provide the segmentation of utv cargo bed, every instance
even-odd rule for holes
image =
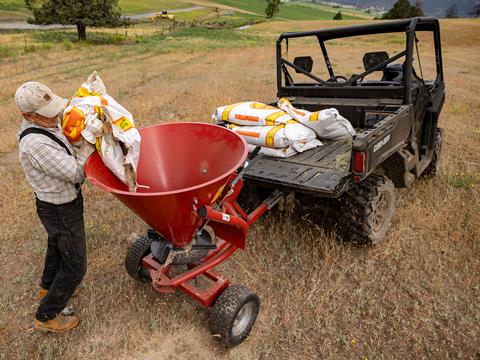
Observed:
[[[318,147],[295,155],[288,158],[277,158],[260,155],[254,159],[250,165],[246,168],[245,178],[266,185],[271,184],[304,193],[309,193],[326,197],[338,197],[343,191],[349,177],[352,146],[350,138],[349,140],[333,141],[323,141],[323,146]]]

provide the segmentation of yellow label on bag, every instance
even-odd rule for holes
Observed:
[[[272,106],[261,103],[253,102],[254,103],[250,104],[250,108],[254,109],[263,110],[276,110],[278,109]]]
[[[126,131],[131,129],[135,127],[134,126],[131,121],[127,118],[126,117],[122,117],[117,120],[113,122],[113,124],[120,128],[122,131]]]
[[[101,146],[102,142],[102,138],[100,137],[95,139],[97,140],[96,141],[95,146],[98,153],[100,157],[102,157]]]
[[[271,147],[273,148],[274,146],[275,135],[280,129],[284,128],[284,124],[283,124],[276,126],[269,130],[266,136],[266,146]]]
[[[222,113],[222,120],[224,121],[228,121],[229,117],[229,116],[231,112],[239,103],[235,103],[237,104],[233,104],[226,107]]]
[[[280,117],[286,115],[286,113],[282,111],[278,111],[266,117],[265,121],[267,126],[271,126],[275,125],[275,121]]]
[[[309,118],[310,123],[311,122],[315,122],[318,121],[319,117],[319,113],[321,112],[315,112],[311,114]]]

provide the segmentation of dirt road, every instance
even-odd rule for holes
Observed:
[[[0,30],[28,30],[39,29],[43,30],[56,29],[72,28],[75,26],[67,25],[36,25],[30,24],[25,21],[17,20],[0,20]],[[154,12],[150,12],[146,13],[136,14],[125,16],[135,21],[136,20],[148,19],[161,13],[161,11]],[[192,7],[169,10],[167,9],[169,13],[174,13],[187,12],[205,9],[207,7],[201,6],[194,6]]]

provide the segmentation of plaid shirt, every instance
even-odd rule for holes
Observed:
[[[82,183],[85,177],[83,167],[78,165],[74,156],[68,155],[64,148],[46,136],[41,134],[29,134],[20,141],[19,148],[19,157],[27,179],[39,200],[54,204],[63,204],[76,200],[78,192],[74,185],[77,183]],[[24,120],[21,126],[19,134],[24,130],[31,127],[41,128],[49,131],[65,143],[73,154],[76,154],[64,134],[59,124],[56,128],[44,128]]]

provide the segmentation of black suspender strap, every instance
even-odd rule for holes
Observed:
[[[72,154],[70,150],[64,142],[62,141],[52,133],[46,130],[38,128],[32,127],[26,129],[21,133],[19,137],[19,141],[21,141],[26,135],[31,134],[41,134],[46,136],[66,150],[67,154],[71,156],[72,156]],[[80,185],[77,183],[75,186],[77,190],[80,189]]]
[[[20,141],[21,141],[23,137],[24,137],[29,134],[35,133],[36,134],[40,134],[44,135],[48,137],[64,148],[68,154],[68,155],[72,156],[72,154],[67,145],[52,133],[46,130],[38,128],[31,127],[26,129],[20,134],[19,142]]]

